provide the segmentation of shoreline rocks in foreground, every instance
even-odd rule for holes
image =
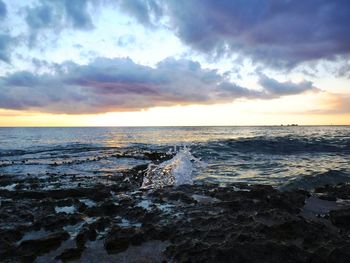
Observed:
[[[23,189],[19,186],[17,190],[1,188],[0,193],[0,262],[87,262],[165,262],[350,262],[350,185],[346,184],[319,187],[312,192],[297,190],[282,192],[265,185],[229,184],[223,186],[208,183],[165,188],[154,190],[139,190],[140,180],[126,174],[107,185],[99,184],[84,188],[45,190],[37,186],[38,182],[32,182],[32,187]],[[30,183],[3,176],[0,180],[0,184],[6,181],[6,185]]]

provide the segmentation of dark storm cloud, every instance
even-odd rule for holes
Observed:
[[[91,18],[87,11],[87,0],[75,0],[73,1],[69,0],[65,0],[64,3],[66,14],[68,19],[72,24],[74,28],[83,29],[90,29],[94,26],[93,25]]]
[[[8,35],[6,34],[1,34],[0,32],[0,61],[7,62],[5,63],[10,63],[10,52],[13,42],[14,44],[14,39]]]
[[[251,57],[254,61],[261,62],[276,67],[291,67],[305,61],[321,59],[330,59],[336,56],[350,53],[350,0],[310,0],[306,1],[286,0],[206,0],[170,0],[164,1],[160,0],[153,3],[158,8],[163,7],[163,11],[170,19],[171,26],[181,40],[195,49],[208,53],[219,55],[228,55],[234,52]],[[122,7],[130,14],[135,16],[139,22],[149,25],[149,17],[153,9],[145,8],[147,1],[132,1],[124,0]],[[126,8],[125,6],[133,5],[134,9]],[[136,3],[144,8],[135,8]]]
[[[349,59],[343,63],[342,64],[337,70],[337,72],[335,72],[335,75],[338,76],[342,77],[342,76],[350,79],[350,59]]]
[[[88,4],[88,0],[73,0],[75,1],[66,0],[60,1],[62,0],[40,0],[39,4],[32,8],[27,8],[26,21],[30,31],[30,39],[29,41],[30,45],[34,45],[38,35],[42,31],[40,30],[49,29],[54,31],[57,33],[62,30],[67,28],[71,28],[83,30],[88,30],[93,28],[92,20],[87,10]]]
[[[41,83],[40,79],[35,76],[34,74],[27,71],[20,71],[12,74],[5,78],[5,82],[4,84],[8,86],[27,87],[34,87],[39,84]]]
[[[43,5],[30,9],[28,9],[26,20],[27,23],[30,28],[34,30],[52,26],[54,19],[54,13],[51,7],[48,5],[43,4]]]
[[[276,96],[303,92],[307,89],[300,89],[298,85],[288,84],[289,92],[279,94],[272,90],[276,87],[267,85],[265,91],[255,91],[238,85],[229,81],[225,76],[221,75],[215,70],[202,68],[198,62],[183,59],[179,60],[168,58],[158,63],[155,68],[137,64],[127,58],[119,58],[113,59],[99,58],[86,65],[79,65],[69,61],[59,65],[53,65],[54,74],[37,74],[26,71],[22,71],[10,74],[0,79],[0,108],[13,109],[33,109],[45,112],[68,113],[92,113],[113,111],[137,110],[157,106],[166,106],[196,104],[209,104],[231,102],[238,98],[259,98],[266,99],[271,97],[265,95],[271,92]],[[291,91],[294,87],[296,91]]]
[[[260,75],[259,84],[263,87],[268,95],[280,97],[278,96],[292,95],[301,93],[312,90],[317,91],[317,88],[314,87],[312,82],[308,81],[303,81],[298,83],[294,83],[290,81],[284,82],[280,82],[274,79],[270,78],[265,75]]]
[[[243,97],[248,98],[264,98],[265,96],[264,92],[249,89],[247,88],[242,87],[234,83],[228,82],[223,82],[219,84],[220,90],[220,95],[223,97],[230,97],[239,98]]]
[[[7,12],[7,8],[5,4],[2,0],[0,0],[0,20],[6,16]]]
[[[129,14],[133,16],[142,24],[146,26],[154,26],[156,22],[163,14],[163,12],[161,6],[154,0],[134,0],[130,1],[122,0],[118,0],[117,2],[124,11]]]

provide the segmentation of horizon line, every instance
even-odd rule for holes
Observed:
[[[272,124],[270,125],[131,125],[123,126],[125,125],[115,126],[0,126],[0,128],[148,128],[175,127],[295,127],[326,127],[324,126],[330,127],[335,126],[333,127],[350,126],[350,124],[278,124]]]

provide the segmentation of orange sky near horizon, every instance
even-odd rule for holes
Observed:
[[[6,126],[10,127],[19,126],[26,126],[30,127],[37,126],[143,126],[215,126],[276,125],[296,123],[300,125],[350,125],[350,112],[341,108],[347,106],[347,96],[345,102],[340,99],[345,97],[336,96],[332,94],[320,93],[322,94],[308,94],[289,96],[271,100],[238,100],[230,104],[204,105],[177,106],[171,107],[157,107],[140,111],[130,112],[113,112],[98,114],[80,114],[82,115],[55,114],[25,111],[0,110],[0,126]]]

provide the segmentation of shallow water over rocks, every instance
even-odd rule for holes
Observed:
[[[96,184],[86,188],[82,188],[54,190],[23,190],[13,191],[1,189],[0,194],[2,201],[0,209],[1,218],[0,239],[0,256],[3,262],[25,261],[48,262],[71,261],[82,262],[124,262],[255,262],[346,262],[350,249],[350,206],[343,200],[350,200],[350,186],[346,184],[321,187],[311,192],[300,190],[282,192],[270,186],[261,185],[235,184],[220,185],[211,183],[165,187],[158,189],[138,190],[141,182],[131,177],[140,174],[136,168],[134,172],[122,176],[112,184],[106,185]],[[130,177],[127,184],[125,177]]]

